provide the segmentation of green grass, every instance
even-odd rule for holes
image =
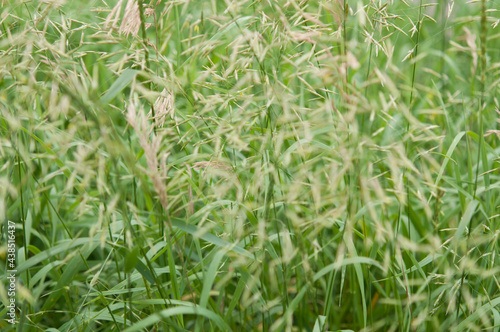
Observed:
[[[312,1],[152,1],[72,1],[2,1],[0,25],[0,210],[1,228],[0,329],[7,331],[485,331],[500,331],[500,157],[500,62],[499,1]],[[8,323],[8,221],[16,223],[17,325]]]

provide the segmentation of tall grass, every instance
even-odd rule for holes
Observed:
[[[398,1],[220,1],[77,0],[73,1],[3,1],[0,23],[0,217],[2,221],[1,268],[7,271],[7,221],[17,223],[17,326],[1,320],[1,331],[340,331],[498,331],[500,327],[499,241],[500,197],[499,42],[497,2],[484,0],[467,2],[414,0]],[[1,317],[7,317],[7,272],[0,279]]]

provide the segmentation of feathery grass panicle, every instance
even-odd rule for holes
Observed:
[[[137,114],[136,105],[136,100],[131,99],[128,105],[126,117],[128,122],[134,130],[139,140],[140,146],[142,147],[147,163],[147,172],[153,184],[153,186],[159,197],[159,201],[164,209],[168,211],[168,200],[166,187],[164,183],[164,179],[161,178],[159,171],[159,164],[157,156],[161,142],[161,136],[156,136],[152,131],[152,126],[149,125],[141,107],[140,112],[141,113]]]
[[[141,22],[139,4],[137,0],[128,0],[125,7],[123,16],[121,20],[121,23],[118,29],[118,32],[126,36],[131,35],[138,38],[139,31],[141,27]],[[116,29],[120,20],[120,16],[124,0],[119,0],[113,8],[106,18],[104,22],[104,28],[111,31]],[[146,16],[152,16],[152,9],[148,7],[145,11]],[[146,29],[152,26],[152,23],[146,23],[145,26]]]
[[[175,107],[174,94],[164,89],[163,90],[158,98],[157,98],[153,107],[155,111],[154,121],[156,126],[159,128],[163,128],[166,120],[166,115],[170,115],[171,120],[175,118]],[[176,121],[176,125],[178,129],[178,124]],[[150,113],[147,115],[149,116],[152,114]]]

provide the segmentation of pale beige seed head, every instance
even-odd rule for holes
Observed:
[[[134,36],[138,36],[139,29],[141,24],[139,6],[136,0],[128,0],[125,10],[121,25],[120,24],[119,32],[128,36],[130,33]]]
[[[164,89],[161,94],[156,100],[154,106],[155,115],[154,117],[155,125],[162,128],[166,120],[166,116],[169,115],[174,120],[174,111],[175,111],[174,107],[175,103],[174,99],[174,95],[165,89]]]
[[[232,171],[232,167],[228,166],[221,162],[213,161],[201,161],[193,164],[193,168],[197,170],[206,168],[211,167],[215,169],[222,169],[228,171]]]
[[[141,27],[141,22],[139,6],[137,0],[128,0],[126,5],[124,14],[118,32],[127,36],[131,34],[136,37],[137,37]],[[121,9],[124,0],[119,0],[105,20],[104,25],[105,29],[110,29],[110,32],[116,29],[120,17]],[[155,11],[151,8],[145,8],[144,13],[146,17],[151,16]],[[148,28],[153,24],[149,23],[145,23],[145,28]]]

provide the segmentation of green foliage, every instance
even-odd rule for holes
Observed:
[[[482,0],[461,3],[448,0],[376,1],[372,0],[266,1],[179,0],[35,1],[2,1],[0,27],[0,268],[7,270],[8,221],[16,224],[17,327],[2,319],[1,331],[436,331],[498,331],[500,324],[499,242],[500,226],[500,116],[498,96],[500,81],[498,2]],[[7,318],[7,271],[0,279],[1,316]]]

